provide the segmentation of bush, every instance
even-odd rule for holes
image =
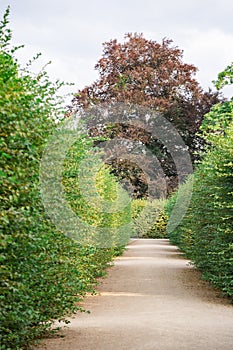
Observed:
[[[155,200],[151,201],[140,199],[136,199],[132,201],[132,208],[133,230],[133,234],[135,237],[146,238],[166,238],[167,216],[163,210],[164,201],[160,200]]]
[[[194,184],[192,198],[189,208],[181,225],[169,234],[171,241],[180,247],[203,273],[203,277],[212,282],[214,286],[218,287],[229,297],[233,298],[233,233],[232,229],[233,209],[233,115],[233,99],[222,104],[218,104],[212,108],[211,112],[206,115],[202,127],[203,134],[208,144],[206,148],[206,152],[202,157],[202,161],[197,167],[194,174]],[[169,215],[176,199],[177,193],[167,201],[166,210]],[[178,191],[183,191],[186,185],[183,185]]]
[[[119,253],[120,248],[100,249],[96,246],[84,246],[77,242],[70,239],[56,228],[47,217],[40,197],[39,178],[39,172],[42,153],[49,135],[55,128],[54,118],[61,115],[60,100],[57,96],[57,92],[62,83],[52,84],[44,71],[36,75],[21,69],[14,57],[14,49],[10,48],[11,31],[7,28],[9,8],[5,14],[0,26],[0,113],[1,169],[0,173],[1,191],[1,214],[0,218],[1,232],[0,258],[1,262],[0,336],[2,350],[19,350],[31,344],[34,339],[41,336],[50,329],[54,319],[66,320],[66,317],[76,310],[82,310],[79,303],[87,292],[92,292],[95,285],[95,278],[104,274],[104,270],[114,255]]]
[[[191,238],[185,237],[184,239],[182,229],[184,220],[188,217],[190,212],[190,205],[187,210],[187,194],[190,190],[193,181],[193,177],[191,175],[184,184],[180,184],[179,189],[169,196],[165,203],[164,210],[168,218],[168,223],[167,228],[169,240],[170,240],[172,244],[178,245],[181,250],[186,250],[187,254],[187,243],[184,248],[184,243]],[[184,213],[185,215],[181,224],[177,223],[176,212],[173,218],[172,215],[174,214],[173,210],[179,199],[179,205],[177,209],[179,213]],[[180,214],[178,216],[178,220],[180,220]]]

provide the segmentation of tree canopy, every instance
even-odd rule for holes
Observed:
[[[210,109],[212,105],[219,101],[218,93],[203,90],[194,76],[198,69],[194,65],[183,62],[183,51],[177,47],[172,45],[172,40],[164,38],[161,44],[153,40],[146,40],[142,34],[130,34],[125,35],[125,41],[121,44],[115,39],[103,44],[103,53],[95,67],[99,74],[99,78],[92,84],[77,92],[73,100],[71,110],[78,111],[102,103],[111,103],[120,102],[143,106],[161,114],[174,125],[188,147],[192,160],[196,160],[196,153],[203,145],[203,140],[197,135],[204,116]],[[174,165],[166,149],[155,139],[148,134],[137,131],[135,137],[135,129],[118,125],[112,134],[129,138],[141,138],[145,144],[157,154],[167,176],[171,179],[176,172]]]

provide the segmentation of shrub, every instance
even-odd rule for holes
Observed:
[[[115,176],[110,173],[110,168],[104,164],[100,157],[93,147],[93,142],[87,137],[82,136],[73,144],[68,153],[64,164],[63,183],[66,194],[66,199],[70,206],[83,222],[87,224],[87,240],[88,244],[96,244],[97,246],[116,249],[125,245],[128,241],[130,236],[131,222],[131,201],[127,194],[117,182]],[[85,242],[85,237],[82,241]]]
[[[132,208],[133,230],[133,234],[135,237],[146,238],[165,238],[166,236],[167,216],[163,210],[164,201],[160,200],[154,200],[150,201],[142,199],[136,199],[132,201]]]
[[[120,252],[120,248],[100,249],[96,246],[84,245],[70,239],[56,228],[48,218],[45,212],[40,195],[39,178],[39,170],[42,153],[49,135],[55,128],[54,118],[61,115],[60,101],[57,92],[62,83],[53,84],[43,70],[37,76],[26,70],[22,70],[14,56],[15,49],[10,48],[11,31],[7,28],[9,12],[8,8],[0,25],[0,131],[1,153],[0,161],[1,165],[0,177],[1,187],[1,214],[0,218],[1,232],[0,258],[1,262],[0,336],[2,350],[19,350],[30,344],[35,338],[40,336],[50,329],[54,319],[64,319],[76,310],[82,310],[79,303],[87,292],[92,292],[95,285],[95,277],[104,275],[104,269],[115,254]],[[105,183],[101,180],[100,189]],[[108,185],[106,193],[110,190]],[[109,183],[113,180],[109,178]]]
[[[205,117],[202,127],[203,134],[208,144],[205,154],[203,154],[201,163],[197,167],[194,174],[194,182],[192,198],[189,208],[181,225],[169,234],[171,241],[180,247],[203,273],[203,277],[210,281],[227,295],[233,299],[233,233],[232,229],[233,209],[233,115],[233,100],[224,103],[215,105],[210,112]],[[167,201],[166,210],[169,215],[176,199],[177,193]],[[183,191],[186,185],[184,185],[178,191]]]

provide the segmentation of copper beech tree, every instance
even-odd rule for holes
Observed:
[[[202,139],[197,135],[204,116],[219,99],[218,94],[211,91],[204,91],[194,77],[197,69],[194,65],[183,63],[183,52],[179,48],[172,46],[172,40],[164,39],[161,44],[155,41],[145,39],[142,34],[130,34],[125,35],[125,42],[120,43],[115,39],[103,44],[103,54],[95,67],[99,73],[99,77],[93,84],[78,91],[72,102],[72,110],[75,111],[102,103],[122,102],[126,104],[134,104],[149,108],[160,113],[172,123],[181,135],[185,143],[189,148],[191,159],[195,160],[195,154],[203,145]],[[142,130],[138,131],[124,125],[117,125],[111,129],[111,134],[134,139],[140,139],[158,155],[165,172],[171,183],[171,187],[175,187],[176,170],[168,151],[155,139],[146,133],[142,134]],[[119,161],[117,163],[116,173],[119,172]],[[95,130],[95,133],[101,132]]]

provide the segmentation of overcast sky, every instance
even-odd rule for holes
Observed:
[[[11,8],[10,19],[15,45],[24,44],[25,48],[18,53],[19,60],[23,63],[40,51],[43,55],[40,66],[51,60],[52,64],[48,70],[51,77],[75,83],[74,91],[93,82],[98,76],[94,67],[102,52],[102,43],[115,38],[123,42],[125,32],[131,32],[143,33],[145,38],[161,42],[162,38],[166,37],[173,40],[174,45],[184,50],[184,62],[196,65],[199,70],[197,78],[203,88],[213,87],[211,81],[217,78],[217,74],[233,61],[233,0],[163,0],[159,1],[153,0],[57,0],[0,0],[1,18],[8,4]],[[232,87],[224,89],[225,96],[233,96]]]

